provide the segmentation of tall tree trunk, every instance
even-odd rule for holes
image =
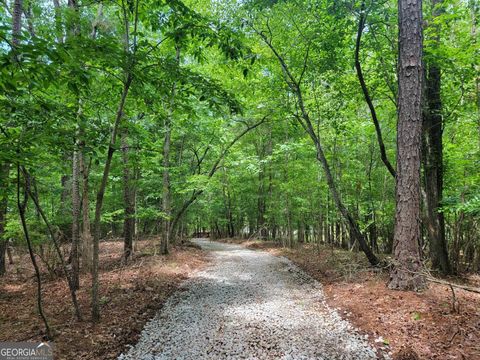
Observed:
[[[235,236],[236,232],[235,231],[235,223],[233,215],[232,204],[232,202],[230,192],[227,184],[226,194],[227,196],[228,219],[228,234],[230,238],[236,237]]]
[[[122,121],[125,104],[133,78],[130,72],[127,72],[120,101],[117,110],[111,134],[106,161],[104,166],[102,179],[97,194],[95,210],[93,242],[92,280],[92,321],[97,322],[100,318],[99,289],[99,280],[98,276],[99,264],[99,243],[101,235],[101,216],[105,191],[108,179],[116,141],[118,129]]]
[[[478,47],[478,24],[480,17],[480,5],[477,0],[469,0],[469,5],[471,13],[472,21],[471,28],[471,32],[474,45]],[[477,118],[478,142],[478,148],[480,153],[480,64],[477,62],[474,66],[475,71],[477,75],[475,79],[475,87]]]
[[[171,114],[165,120],[165,133],[163,151],[163,157],[162,194],[162,209],[165,217],[162,222],[162,228],[161,247],[160,252],[164,255],[168,254],[169,250],[170,235],[174,235],[170,231],[171,222],[170,217],[171,217],[170,198],[169,160],[170,154],[171,126]]]
[[[80,191],[80,152],[76,143],[73,154],[72,169],[72,236],[70,257],[72,270],[72,281],[75,289],[79,289],[79,257],[80,235],[80,220],[81,214]]]
[[[266,129],[268,132],[268,138],[265,143],[261,140],[257,154],[259,157],[260,165],[258,177],[259,186],[258,184],[257,217],[257,231],[262,239],[268,238],[268,230],[265,218],[267,207],[267,197],[271,197],[272,187],[272,173],[269,165],[265,164],[265,158],[271,155],[272,151],[272,142],[271,129]],[[268,179],[268,186],[265,185]]]
[[[127,262],[133,251],[133,241],[135,226],[135,212],[134,193],[132,181],[130,174],[129,151],[129,147],[127,137],[127,131],[125,128],[122,132],[121,140],[122,144],[123,177],[124,199],[124,211],[125,213],[123,234],[124,236],[124,243],[123,258],[124,262]]]
[[[165,133],[164,137],[163,156],[162,197],[162,210],[164,213],[165,218],[163,220],[161,244],[161,248],[160,250],[161,254],[168,254],[170,238],[174,232],[170,230],[171,226],[170,181],[169,177],[170,169],[170,147],[173,115],[174,111],[176,91],[177,83],[174,81],[172,88],[169,107],[169,112],[164,121],[164,129]],[[178,66],[180,57],[180,48],[176,45],[176,60]]]
[[[133,79],[133,74],[134,60],[137,48],[137,37],[138,7],[139,1],[135,2],[134,20],[133,51],[130,53],[130,44],[129,39],[130,29],[130,25],[128,17],[128,11],[123,2],[122,4],[125,30],[124,37],[124,51],[126,55],[124,72],[123,87],[120,100],[117,109],[111,132],[106,161],[104,165],[102,179],[97,193],[95,209],[93,244],[92,279],[92,322],[98,322],[100,318],[99,287],[99,245],[101,234],[101,219],[104,196],[109,175],[117,138],[118,131],[123,119],[126,102]]]
[[[297,224],[297,241],[300,245],[301,244],[305,242],[305,227],[303,221],[299,220]]]
[[[134,207],[134,214],[137,214],[138,204],[137,191],[137,187],[138,181],[140,177],[140,168],[138,164],[137,163],[134,167],[134,182],[135,186],[133,188],[133,193],[132,195]],[[137,216],[134,217],[133,226],[133,243],[132,250],[135,251],[135,245],[139,235],[139,220]]]
[[[222,172],[223,177],[222,188],[223,196],[224,200],[225,214],[227,222],[227,230],[226,234],[227,234],[229,238],[233,238],[235,235],[235,229],[233,215],[232,206],[232,202],[229,187],[228,176],[225,167],[223,167]]]
[[[287,187],[283,193],[283,197],[285,202],[285,208],[286,234],[285,238],[282,235],[282,246],[285,246],[287,244],[288,248],[293,246],[293,234],[291,222],[291,216],[290,193]],[[289,152],[288,149],[285,153],[283,167],[284,171],[283,176],[283,183],[286,184],[288,183],[290,176],[290,159]],[[288,126],[286,123],[284,126],[285,143],[289,143],[289,137]]]
[[[0,165],[0,277],[6,273],[6,260],[5,256],[8,245],[8,239],[4,237],[5,230],[6,224],[7,211],[8,199],[8,187],[9,181],[10,164],[4,163]]]
[[[70,175],[66,174],[63,174],[60,179],[60,183],[62,190],[61,189],[60,200],[60,204],[59,211],[60,219],[63,219],[68,218],[67,211],[68,206],[67,201],[69,196],[70,190],[69,192]],[[66,154],[64,154],[63,159],[64,163],[69,163],[69,156]]]
[[[391,277],[389,287],[393,289],[412,290],[419,290],[425,287],[425,278],[421,275],[422,267],[419,244],[421,235],[420,226],[420,175],[421,153],[422,115],[421,97],[422,93],[422,78],[423,74],[422,65],[422,0],[398,0],[399,24],[399,56],[398,79],[399,90],[398,99],[397,149],[396,204],[394,240],[394,253],[395,263],[390,275]]]
[[[265,154],[265,146],[261,140],[258,146],[257,154],[259,158],[260,164],[258,175],[258,184],[257,207],[257,233],[261,238],[265,238],[265,220],[266,202],[265,179],[265,164],[264,160]]]
[[[431,58],[426,65],[428,67],[425,92],[426,98],[426,108],[423,115],[423,140],[424,144],[423,149],[425,188],[426,227],[429,240],[430,257],[432,262],[432,268],[439,271],[443,274],[449,274],[451,271],[448,256],[445,232],[445,221],[443,212],[438,210],[441,205],[443,193],[443,144],[442,140],[443,130],[441,91],[441,70],[437,63]],[[440,32],[439,25],[435,23],[435,19],[443,12],[440,7],[442,0],[432,0],[432,24],[434,35],[431,42],[433,47],[437,49],[440,44]]]
[[[80,235],[80,219],[81,215],[80,190],[80,159],[79,150],[80,144],[78,130],[75,135],[76,140],[74,145],[72,161],[72,230],[71,249],[70,256],[72,272],[72,283],[75,289],[79,289],[79,257]],[[73,37],[77,37],[80,35],[79,16],[79,9],[76,0],[68,0],[68,6],[73,10],[75,15],[69,27],[69,36]],[[78,124],[81,124],[82,120],[82,104],[78,94],[75,93],[77,105],[77,114],[76,119]]]
[[[82,226],[81,239],[82,249],[81,253],[82,259],[82,266],[88,271],[92,272],[93,250],[93,241],[91,232],[90,217],[89,185],[89,175],[90,165],[87,165],[86,161],[85,136],[85,131],[86,125],[84,119],[80,118],[79,135],[79,162],[81,170],[82,186]],[[92,30],[90,37],[94,40],[96,39],[98,23],[103,15],[103,6],[100,2],[97,9],[97,17],[92,26]],[[59,0],[53,0],[57,2]]]
[[[89,166],[86,165],[84,152],[83,145],[81,151],[79,152],[80,158],[81,171],[82,179],[82,231],[81,235],[82,249],[82,264],[85,270],[91,271],[92,267],[92,238],[90,224],[90,218],[89,213],[90,209],[89,192]]]
[[[14,47],[18,46],[20,41],[19,42],[19,37],[21,33],[22,23],[23,4],[23,0],[15,0],[13,5],[12,20],[12,43]]]
[[[224,215],[227,222],[226,224],[227,228],[226,233],[228,238],[229,234],[228,236],[230,229],[230,222],[229,224],[230,214],[229,203],[227,197],[227,190],[225,169],[223,166],[222,171],[223,178],[222,185],[222,195],[224,211]]]

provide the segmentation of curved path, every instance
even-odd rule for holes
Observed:
[[[241,246],[214,242],[203,239],[195,239],[196,243],[213,254],[212,264],[205,270],[197,273],[184,283],[181,290],[171,297],[157,315],[145,327],[137,344],[118,358],[123,360],[186,359],[356,359],[362,360],[376,359],[375,353],[366,340],[335,312],[325,304],[321,285],[296,267],[289,260],[260,251],[249,250]]]

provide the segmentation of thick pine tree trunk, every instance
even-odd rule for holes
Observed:
[[[399,24],[399,56],[398,79],[399,90],[398,97],[397,152],[396,203],[394,242],[394,253],[395,263],[391,273],[390,288],[405,290],[419,290],[425,287],[425,280],[421,274],[422,266],[419,243],[420,239],[420,175],[421,153],[422,115],[421,101],[423,68],[422,70],[422,4],[421,0],[398,0]]]

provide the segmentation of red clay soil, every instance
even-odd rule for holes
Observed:
[[[274,254],[287,257],[323,284],[327,302],[365,334],[368,334],[371,341],[376,347],[388,347],[396,360],[429,359],[449,360],[454,359],[480,360],[480,295],[460,290],[455,290],[456,304],[456,311],[453,310],[452,291],[448,286],[430,283],[427,291],[420,293],[390,290],[386,286],[388,279],[388,273],[371,270],[361,254],[346,251],[311,245],[303,245],[295,249],[285,249],[271,242],[248,241],[243,244],[250,248],[267,250]],[[450,281],[478,287],[480,283],[480,275],[463,278],[448,279]]]
[[[138,248],[132,260],[127,266],[121,264],[122,242],[103,242],[100,247],[100,277],[101,321],[94,326],[90,321],[90,298],[91,280],[89,275],[82,273],[78,295],[81,310],[85,319],[82,323],[75,321],[72,314],[69,292],[64,281],[59,279],[48,280],[45,273],[43,286],[44,306],[45,312],[55,333],[54,347],[55,359],[114,359],[130,344],[135,343],[146,321],[151,318],[183,280],[208,262],[203,252],[193,246],[175,247],[168,256],[153,255],[153,244],[159,241],[153,240],[137,242]],[[35,281],[28,258],[24,255],[16,257],[16,265],[10,266],[8,274],[0,279],[0,341],[41,341],[43,334],[43,326],[36,312]]]

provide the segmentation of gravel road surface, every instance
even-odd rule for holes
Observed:
[[[192,240],[209,252],[213,258],[211,265],[185,282],[180,290],[170,298],[161,310],[145,327],[137,344],[119,357],[118,360],[189,359],[319,359],[331,360],[338,359],[357,359],[361,360],[376,359],[375,351],[362,336],[358,334],[352,326],[326,305],[321,285],[286,259],[273,256],[263,251],[250,250],[238,245],[213,242],[203,239]]]

